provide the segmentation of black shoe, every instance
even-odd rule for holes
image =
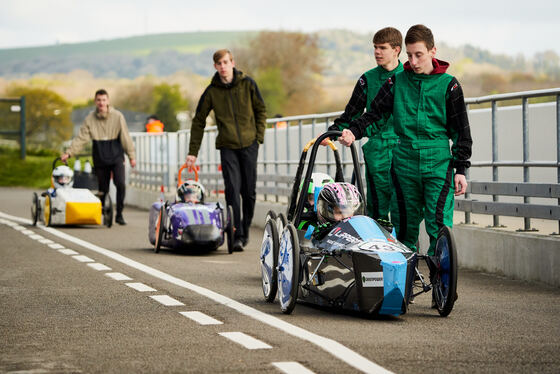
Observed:
[[[120,215],[115,217],[115,222],[121,225],[126,225],[126,223],[122,215]]]
[[[245,237],[241,239],[243,247],[246,247],[248,243],[249,239],[248,237]]]
[[[241,239],[236,239],[234,242],[233,247],[233,251],[239,252],[243,251],[243,243]]]

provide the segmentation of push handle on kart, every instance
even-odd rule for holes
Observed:
[[[185,163],[179,168],[178,173],[178,183],[177,187],[179,187],[183,184],[181,176],[183,170],[187,168],[187,164]],[[195,177],[195,181],[198,182],[199,178],[198,175],[198,171],[196,167],[191,167],[193,166],[189,167],[188,168],[188,172],[190,172],[194,173]]]
[[[317,138],[314,138],[307,143],[303,149],[303,152],[307,152],[312,145],[316,142]],[[334,151],[337,151],[337,148],[333,141],[329,138],[327,141],[327,145]]]

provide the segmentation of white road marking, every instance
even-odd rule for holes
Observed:
[[[271,364],[277,368],[284,373],[289,374],[314,374],[314,372],[308,369],[302,365],[297,362],[275,362]]]
[[[259,340],[241,332],[222,332],[218,334],[223,336],[232,341],[243,346],[248,349],[271,349],[273,347]]]
[[[237,263],[234,261],[228,261],[212,260],[205,260],[201,262],[209,263],[222,264],[226,264]]]
[[[80,262],[94,262],[96,261],[84,255],[78,255],[76,256],[72,256],[72,258]]]
[[[46,239],[43,236],[33,233],[33,231],[30,231],[34,234],[29,235],[30,238],[35,240],[39,240]]]
[[[188,318],[189,318],[202,325],[209,325],[222,324],[224,323],[211,317],[201,312],[195,311],[187,311],[185,312],[179,312],[179,313]]]
[[[313,344],[340,360],[365,373],[393,373],[348,348],[335,340],[321,336],[289,323],[279,318],[260,311],[213,291],[173,276],[109,250],[49,227],[37,226],[41,229],[55,236],[72,242],[95,252],[106,256],[140,271],[178,286],[190,290],[237,311],[242,314],[266,324],[288,334]],[[31,224],[30,220],[0,212],[0,217],[9,219],[26,224]]]
[[[62,249],[66,248],[62,245],[58,243],[55,243],[47,245],[51,248],[56,249]]]
[[[128,280],[132,280],[133,279],[123,274],[118,272],[113,272],[115,273],[105,273],[105,275],[115,280],[120,281]]]
[[[71,249],[60,249],[57,251],[66,255],[78,255],[79,253]]]
[[[52,240],[44,238],[44,239],[37,240],[41,243],[44,244],[53,244],[54,242]]]
[[[87,265],[92,268],[99,271],[105,271],[112,270],[111,268],[103,264],[99,263],[88,263]]]
[[[124,283],[128,286],[138,291],[142,292],[146,292],[157,291],[157,290],[142,283],[136,282],[132,282],[134,283]]]
[[[18,230],[20,231],[24,234],[29,236],[30,235],[35,235],[35,232],[31,230],[25,228],[22,230]]]
[[[166,306],[184,306],[185,304],[167,295],[152,295],[151,298],[157,301]]]
[[[16,230],[19,231],[21,231],[22,232],[26,230],[30,231],[32,230],[29,230],[25,227],[18,225],[12,227]]]

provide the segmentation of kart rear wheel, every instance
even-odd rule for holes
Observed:
[[[286,314],[290,314],[294,309],[297,299],[299,284],[299,257],[300,251],[297,230],[290,222],[284,229],[280,241],[278,260],[278,294],[280,303],[281,311]]]
[[[45,197],[45,207],[44,216],[45,226],[51,226],[52,224],[51,220],[52,218],[52,201],[51,197],[48,193]]]
[[[160,251],[163,235],[165,229],[164,227],[164,223],[165,205],[162,205],[156,222],[155,233],[154,253],[158,253]]]
[[[33,194],[32,201],[31,210],[32,226],[36,226],[38,220],[40,209],[40,204],[37,193],[34,192]]]
[[[278,233],[282,233],[284,228],[287,224],[287,220],[284,214],[283,213],[279,213],[276,219],[277,223],[277,227]]]
[[[231,254],[233,253],[234,231],[234,220],[233,209],[231,205],[228,205],[227,210],[227,223],[226,228],[228,253]]]
[[[267,302],[273,302],[276,296],[278,284],[277,277],[278,277],[277,268],[278,262],[279,240],[275,219],[270,219],[266,221],[260,255],[262,284],[264,297]]]
[[[456,297],[457,279],[457,254],[455,242],[450,229],[445,225],[440,231],[436,243],[436,247],[434,252],[433,261],[436,266],[434,277],[432,281],[434,302],[441,317],[445,317],[449,315],[453,308]]]
[[[277,215],[276,214],[273,210],[269,210],[265,218],[265,226],[270,219],[275,220],[277,219]]]
[[[109,228],[112,226],[113,218],[113,207],[112,200],[109,193],[106,193],[105,196],[104,201],[102,205],[102,209],[103,225],[104,225]]]

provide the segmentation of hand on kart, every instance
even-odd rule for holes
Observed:
[[[196,156],[192,155],[188,155],[186,158],[186,160],[185,165],[186,165],[188,169],[190,169],[194,168],[197,158]]]
[[[136,165],[136,160],[134,159],[130,159],[129,161],[132,168],[134,168]]]
[[[466,192],[467,186],[468,185],[466,179],[465,175],[459,174],[455,174],[454,180],[455,186],[455,196],[459,196],[464,194]]]
[[[349,146],[355,141],[355,137],[353,133],[349,130],[348,129],[344,129],[342,132],[342,134],[338,139],[338,140],[342,145]]]
[[[71,156],[67,153],[62,153],[60,157],[61,161],[64,163],[66,163],[68,158]]]

